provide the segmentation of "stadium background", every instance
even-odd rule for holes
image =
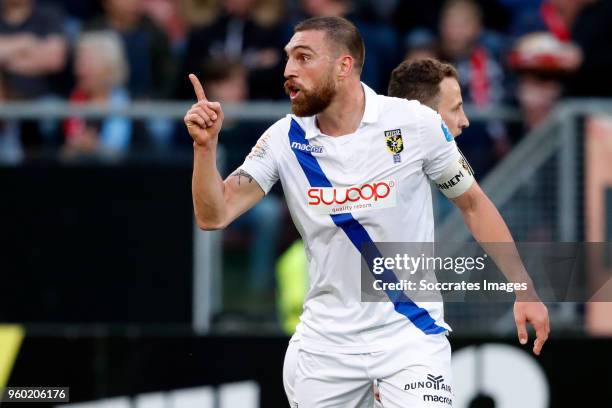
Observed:
[[[606,48],[612,33],[611,0],[354,1],[334,0],[101,0],[0,0],[0,284],[0,386],[69,386],[73,406],[112,407],[286,407],[281,379],[282,359],[305,280],[298,251],[287,251],[298,238],[278,189],[224,232],[200,232],[194,224],[190,191],[192,150],[181,119],[194,98],[185,74],[195,71],[203,81],[209,98],[223,101],[226,118],[220,141],[222,173],[234,170],[266,127],[290,110],[282,92],[283,47],[294,23],[309,15],[345,15],[357,24],[365,39],[367,53],[364,82],[384,94],[391,69],[403,59],[434,55],[457,65],[470,126],[458,140],[485,190],[497,205],[517,240],[529,242],[612,242],[612,98],[612,56]],[[446,310],[454,332],[450,339],[455,353],[456,407],[541,407],[608,406],[612,369],[612,309],[608,303],[550,303],[553,334],[538,360],[517,344],[510,305],[450,305]],[[443,198],[435,201],[437,236],[456,243],[470,239],[459,216]],[[601,262],[609,275],[610,255]]]

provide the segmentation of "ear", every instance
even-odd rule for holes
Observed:
[[[353,72],[354,62],[353,57],[347,54],[339,57],[337,66],[338,70],[338,74],[339,78],[345,78],[349,76]]]

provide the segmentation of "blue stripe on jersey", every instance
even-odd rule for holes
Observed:
[[[350,213],[343,213],[330,215],[334,223],[345,232],[349,239],[361,254],[368,265],[373,265],[373,259],[382,256],[366,230]],[[386,290],[386,294],[393,303],[396,311],[405,316],[417,327],[426,334],[433,334],[444,333],[446,329],[435,324],[435,320],[430,316],[427,310],[420,307],[407,297],[403,291],[397,290]],[[316,158],[308,151],[292,148],[295,155],[311,186],[316,187],[333,187],[321,168]],[[289,143],[309,144],[304,131],[294,119],[292,119],[289,132]],[[384,282],[398,282],[397,278],[392,271],[385,268],[384,272],[376,277]]]
[[[442,121],[441,128],[447,142],[452,142],[454,139],[448,128],[444,122],[445,121]]]

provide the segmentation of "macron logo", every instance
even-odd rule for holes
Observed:
[[[296,149],[302,151],[313,153],[321,153],[323,152],[323,148],[322,146],[318,146],[300,143],[295,141],[291,143],[291,145],[292,149]]]

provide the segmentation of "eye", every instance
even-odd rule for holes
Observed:
[[[298,58],[302,61],[306,62],[310,60],[311,57],[308,55],[304,54],[300,54],[300,56]]]

